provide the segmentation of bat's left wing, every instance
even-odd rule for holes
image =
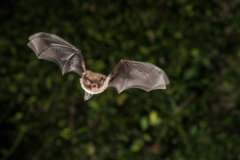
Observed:
[[[108,86],[111,86],[116,88],[118,92],[119,93],[120,93],[125,90],[131,88],[139,88],[148,91],[156,89],[166,89],[166,85],[170,83],[167,76],[163,70],[154,65],[150,63],[136,61],[122,60],[121,60],[119,64],[115,67],[108,77],[110,78]]]
[[[66,41],[56,35],[42,32],[33,35],[29,37],[30,43],[29,41],[28,45],[36,54],[39,59],[43,59],[48,60],[54,62],[62,69],[62,73],[63,75],[71,71],[77,73],[81,78],[83,72],[86,71],[85,66],[84,60],[81,54],[81,51],[76,48]]]

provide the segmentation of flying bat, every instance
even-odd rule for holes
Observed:
[[[150,91],[156,89],[166,89],[166,85],[169,84],[168,78],[164,71],[158,67],[150,63],[144,62],[125,60],[121,60],[108,76],[104,75],[100,73],[95,73],[89,70],[86,70],[84,59],[81,53],[81,51],[63,39],[56,35],[42,32],[33,35],[29,37],[30,42],[27,44],[35,53],[39,59],[43,59],[51,61],[56,63],[61,69],[63,75],[69,72],[74,72],[78,74],[80,78],[80,82],[81,86],[85,91],[84,101],[91,98],[93,94],[97,94],[101,93],[110,86],[115,87],[117,90],[118,94],[127,89],[132,88],[137,88],[142,89],[146,91]]]

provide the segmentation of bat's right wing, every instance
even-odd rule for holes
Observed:
[[[84,60],[81,54],[81,51],[76,48],[66,41],[56,35],[42,32],[33,35],[29,37],[30,43],[29,41],[28,45],[35,53],[39,59],[43,59],[55,62],[62,70],[63,75],[71,71],[77,73],[81,78],[83,72],[86,71],[85,66]]]
[[[135,61],[121,60],[119,64],[116,66],[108,77],[110,78],[108,86],[111,86],[116,88],[118,92],[119,93],[120,93],[125,90],[131,88],[139,88],[148,91],[156,89],[166,89],[166,85],[170,83],[167,76],[163,70],[154,65],[150,63]]]

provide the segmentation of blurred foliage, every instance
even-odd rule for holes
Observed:
[[[56,160],[63,159],[67,160],[78,159],[140,159],[149,160],[162,159],[169,160],[174,159],[178,160],[197,159],[207,160],[226,159],[240,159],[240,138],[239,134],[240,116],[240,44],[240,0],[205,1],[192,0],[128,1],[79,1],[75,0],[65,1],[33,1],[29,0],[17,1],[10,0],[1,2],[0,9],[0,123],[1,130],[0,155],[3,160],[10,159],[27,159],[38,160],[49,159]],[[80,85],[78,77],[74,72],[61,77],[61,72],[57,65],[48,61],[38,60],[34,53],[27,45],[29,36],[40,31],[56,34],[63,38],[81,50],[86,62],[87,69],[108,75],[117,63],[122,59],[150,62],[162,68],[167,74],[170,80],[170,84],[166,90],[156,90],[149,92],[137,89],[130,89],[118,95],[114,88],[107,89],[104,93],[94,96],[88,101],[83,101],[84,92]]]

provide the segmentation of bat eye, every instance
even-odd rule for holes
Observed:
[[[85,81],[87,85],[90,85],[92,83],[90,81],[86,79]]]

